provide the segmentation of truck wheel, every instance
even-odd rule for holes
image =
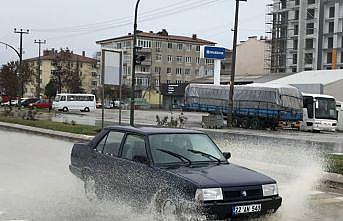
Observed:
[[[255,118],[251,120],[250,125],[251,123],[251,128],[257,130],[259,130],[261,127],[261,123],[259,119],[257,118]]]
[[[243,118],[241,122],[241,124],[242,128],[247,129],[250,127],[250,119],[248,118]]]
[[[240,125],[239,119],[238,118],[234,118],[232,122],[232,126],[238,128]]]

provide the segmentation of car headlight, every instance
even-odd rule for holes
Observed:
[[[199,201],[214,201],[223,200],[222,188],[209,188],[207,189],[197,189],[195,196],[195,199]]]
[[[277,184],[269,184],[265,185],[262,185],[263,192],[263,196],[265,197],[267,196],[271,196],[278,195],[279,194],[278,189],[278,188]]]

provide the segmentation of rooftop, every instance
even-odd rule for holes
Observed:
[[[196,34],[194,34],[190,37],[185,36],[169,35],[169,33],[164,29],[161,31],[156,33],[152,32],[146,32],[138,31],[138,32],[137,36],[146,38],[157,39],[168,41],[190,42],[203,45],[212,45],[217,43],[213,42],[207,40],[199,39]],[[95,42],[98,44],[103,44],[108,43],[114,41],[129,39],[133,39],[133,36],[130,32],[128,35],[102,40]]]
[[[43,56],[40,57],[41,60],[55,60],[59,58],[63,59],[63,60],[75,62],[90,63],[95,63],[98,61],[95,59],[73,53],[73,51],[69,51],[68,49],[64,50],[58,51],[54,49],[50,49],[52,50],[46,50],[43,52]],[[39,58],[37,57],[35,57],[33,58],[23,60],[27,62],[33,61],[37,61]]]
[[[203,132],[195,130],[183,129],[171,128],[167,128],[149,127],[140,127],[122,126],[111,126],[106,128],[110,129],[119,130],[125,131],[142,134],[148,135],[153,134],[170,134],[189,133],[200,133],[202,134]]]
[[[337,81],[343,80],[343,70],[339,69],[335,70],[326,70],[306,71],[298,73],[275,80],[269,82],[271,83],[292,84],[292,85],[297,84],[320,84],[327,85],[333,83]]]

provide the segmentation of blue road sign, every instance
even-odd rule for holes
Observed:
[[[209,59],[218,59],[222,60],[225,59],[225,48],[217,47],[205,46],[204,49],[204,58]]]

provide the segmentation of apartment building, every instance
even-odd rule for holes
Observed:
[[[40,68],[41,72],[40,79],[41,95],[43,95],[45,87],[49,82],[54,72],[58,70],[58,66],[62,66],[67,67],[72,71],[77,70],[79,74],[83,89],[85,93],[89,93],[96,94],[100,79],[98,73],[98,69],[97,60],[86,56],[85,52],[82,52],[82,55],[76,54],[68,49],[62,49],[59,51],[53,49],[49,50],[43,50],[43,56],[41,56],[41,66]],[[27,59],[23,62],[28,62],[35,75],[38,75],[38,63],[39,57]],[[26,86],[26,96],[36,96],[36,91],[37,83]],[[68,92],[64,91],[62,88],[62,92]]]
[[[137,35],[137,45],[140,49],[138,51],[138,55],[144,55],[146,59],[140,65],[136,65],[136,80],[138,87],[143,90],[149,87],[153,87],[158,90],[160,84],[167,84],[176,83],[178,84],[187,83],[194,79],[213,75],[214,65],[214,61],[210,59],[204,59],[200,58],[200,46],[205,45],[215,45],[215,43],[210,41],[199,39],[195,34],[189,37],[183,36],[170,35],[164,28],[162,31],[156,33],[152,32],[145,32],[139,31]],[[123,84],[131,85],[132,47],[133,36],[130,32],[128,35],[105,40],[97,41],[97,44],[100,44],[102,48],[110,48],[120,50],[122,50],[124,54],[123,65]]]
[[[269,5],[272,9],[269,15],[272,16],[272,28],[271,73],[292,73],[311,70],[343,69],[343,0],[274,0],[273,4]]]

